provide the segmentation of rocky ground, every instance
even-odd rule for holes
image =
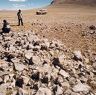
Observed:
[[[16,11],[0,11],[0,30],[2,27],[2,20],[5,19],[10,23],[11,27],[11,32],[8,34],[0,34],[0,95],[96,95],[96,7],[89,6],[65,5],[63,6],[52,6],[48,7],[48,13],[45,15],[41,15],[37,16],[36,14],[36,10],[31,10],[23,11],[23,14],[24,26],[17,26],[17,20]]]
[[[24,32],[11,32],[8,34],[4,34],[0,35],[0,84],[0,95],[96,95],[96,54],[87,56],[82,53],[81,51],[77,51],[77,50],[73,52],[66,48],[64,44],[61,42],[57,40],[49,40],[44,37],[42,39],[35,33],[31,31],[28,31]]]

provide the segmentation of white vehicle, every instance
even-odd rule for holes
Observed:
[[[47,14],[47,9],[41,9],[37,11],[36,14],[37,15],[43,15]]]

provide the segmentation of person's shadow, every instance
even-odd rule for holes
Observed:
[[[19,25],[15,24],[11,24],[10,26],[14,27]]]

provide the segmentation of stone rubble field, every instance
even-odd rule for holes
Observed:
[[[55,40],[50,41],[44,37],[45,38],[40,38],[36,33],[29,31],[25,32],[11,32],[8,34],[4,34],[0,35],[0,95],[96,95],[96,56],[95,54],[90,56],[91,57],[86,57],[82,52],[78,50],[71,52],[70,51],[61,41]]]

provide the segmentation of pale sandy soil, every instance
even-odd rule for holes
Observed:
[[[35,14],[36,10],[33,10],[23,11],[24,26],[17,27],[17,20],[16,11],[6,11],[0,12],[0,27],[1,29],[3,19],[7,19],[10,24],[11,24],[12,30],[12,31],[16,32],[21,31],[27,31],[31,30],[35,32],[42,37],[47,37],[45,38],[53,39],[55,38],[61,40],[67,47],[73,49],[71,50],[77,49],[84,50],[82,51],[90,50],[95,52],[96,54],[96,33],[94,36],[93,34],[88,36],[82,36],[82,32],[85,32],[90,31],[88,27],[91,25],[92,25],[96,26],[96,7],[91,6],[87,6],[71,5],[64,5],[60,6],[53,6],[47,7],[48,11],[48,14],[46,15],[38,16]]]

